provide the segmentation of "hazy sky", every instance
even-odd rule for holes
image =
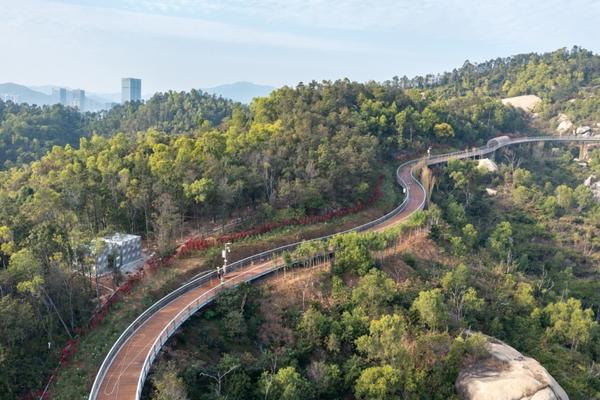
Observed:
[[[577,44],[596,52],[600,51],[600,0],[503,0],[385,0],[369,2],[365,0],[75,0],[0,0],[0,82],[11,81],[31,85],[55,84],[101,92],[119,92],[121,76],[142,77],[144,94],[160,90],[206,87],[243,80],[276,86],[306,81],[347,77],[354,80],[385,80],[391,77],[441,72],[461,65],[467,58],[473,62],[530,51],[548,51]]]

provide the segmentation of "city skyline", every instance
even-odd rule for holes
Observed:
[[[467,0],[409,2],[386,0],[367,5],[357,0],[333,1],[317,0],[307,3],[297,1],[259,0],[251,4],[238,0],[209,1],[205,0],[127,0],[21,0],[3,2],[0,6],[0,37],[4,37],[3,46],[8,61],[0,64],[0,76],[4,82],[17,82],[32,86],[50,84],[63,87],[84,87],[90,92],[108,93],[119,92],[115,83],[123,76],[137,76],[145,81],[145,94],[168,90],[186,90],[240,81],[246,81],[274,86],[294,85],[301,81],[347,78],[358,81],[385,80],[404,75],[410,76],[440,73],[461,66],[465,60],[481,62],[491,58],[533,51],[542,52],[578,45],[598,53],[600,34],[595,22],[600,18],[600,4],[589,0],[576,0],[566,5],[557,0],[541,3],[512,0],[491,4]],[[42,69],[38,68],[40,59],[52,60]]]

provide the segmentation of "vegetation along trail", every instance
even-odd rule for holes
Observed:
[[[294,250],[301,243],[294,243],[254,255],[231,264],[221,284],[215,271],[208,273],[189,282],[158,301],[135,320],[122,334],[109,352],[98,372],[90,394],[90,400],[139,399],[145,379],[155,358],[164,344],[183,322],[200,309],[209,303],[224,289],[255,280],[284,266],[282,255],[288,251]],[[591,142],[600,142],[600,137],[581,137],[569,136],[557,137],[547,136],[511,138],[505,135],[491,140],[483,147],[465,151],[432,156],[416,159],[403,164],[397,170],[397,181],[403,188],[405,195],[404,202],[383,217],[339,234],[354,231],[380,231],[400,223],[424,206],[427,195],[423,186],[414,173],[424,165],[444,163],[451,159],[471,158],[491,153],[502,147],[515,144],[552,141]],[[326,236],[313,241],[324,240],[331,236]]]

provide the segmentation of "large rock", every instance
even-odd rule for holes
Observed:
[[[532,112],[536,107],[542,100],[538,96],[534,95],[522,95],[524,96],[519,96],[507,98],[501,100],[504,105],[511,105],[516,108],[520,108],[528,112]]]
[[[524,356],[515,349],[500,341],[489,337],[486,347],[490,353],[489,357],[460,372],[456,385],[460,398],[466,400],[569,400],[568,395],[549,373],[536,360]]]
[[[575,134],[578,135],[583,135],[591,133],[591,127],[589,126],[580,126],[575,130]]]
[[[498,171],[498,167],[496,163],[490,159],[488,158],[482,158],[477,161],[478,167],[479,168],[488,172],[496,172]]]
[[[590,175],[584,182],[583,184],[591,189],[595,202],[600,203],[600,182],[595,175]]]

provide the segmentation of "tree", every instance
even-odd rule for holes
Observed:
[[[314,361],[307,367],[307,374],[316,392],[317,398],[321,399],[328,398],[336,398],[339,394],[341,388],[342,376],[339,366],[335,364],[328,364],[322,361]]]
[[[214,185],[211,179],[207,178],[202,178],[197,180],[196,180],[190,184],[183,184],[184,194],[189,198],[194,200],[197,204],[201,204],[206,201],[208,197],[211,193]]]
[[[594,196],[592,190],[588,187],[584,185],[578,185],[575,190],[573,194],[578,207],[578,211],[580,212],[587,209],[592,207],[594,204]]]
[[[298,326],[298,330],[301,341],[307,349],[311,349],[323,345],[323,340],[326,336],[328,332],[330,322],[326,316],[314,307],[311,307],[303,313],[302,318]]]
[[[445,326],[448,321],[448,314],[441,289],[438,288],[420,292],[418,296],[414,301],[411,307],[411,309],[417,312],[421,321],[432,329],[439,329]]]
[[[566,210],[570,209],[572,207],[574,198],[573,195],[573,190],[569,187],[565,185],[559,185],[555,191],[557,202],[559,206]]]
[[[384,400],[397,397],[401,389],[400,384],[400,377],[401,375],[399,370],[389,365],[371,367],[363,370],[356,382],[354,392],[358,399],[371,400]]]
[[[469,223],[464,226],[462,230],[462,236],[463,242],[467,248],[467,249],[472,250],[475,246],[477,243],[478,237],[478,233],[474,226],[473,225]]]
[[[550,323],[546,330],[546,335],[550,338],[569,345],[572,350],[576,350],[578,346],[582,346],[589,343],[592,336],[592,332],[597,326],[597,322],[594,321],[594,312],[590,309],[583,309],[580,300],[574,298],[570,298],[566,301],[562,300],[556,303],[552,303],[545,307],[544,312],[548,316]],[[534,311],[534,315],[539,315],[539,311]]]
[[[6,268],[8,259],[15,249],[15,245],[13,240],[13,236],[11,230],[6,226],[0,226],[0,267]]]
[[[357,350],[366,354],[368,359],[372,361],[380,361],[385,364],[396,365],[405,365],[408,360],[408,354],[404,344],[407,334],[407,324],[404,317],[398,313],[391,315],[384,315],[379,319],[370,321],[369,334],[359,337],[356,341]]]
[[[461,324],[464,311],[479,311],[483,306],[483,300],[478,297],[475,289],[469,285],[469,272],[465,264],[461,264],[443,276],[442,281],[442,286],[448,297],[456,320]]]
[[[555,196],[548,196],[543,202],[540,208],[547,216],[552,217],[556,216],[558,212],[559,206],[557,199]]]
[[[364,308],[367,312],[369,316],[376,316],[382,314],[396,295],[396,286],[393,280],[387,277],[382,271],[375,269],[371,269],[368,273],[360,279],[357,286],[352,291],[352,302],[356,305]]]
[[[412,106],[409,106],[400,112],[395,116],[395,126],[398,133],[398,142],[401,146],[406,140],[406,136],[408,136],[408,141],[412,143],[414,133],[415,133],[418,114]]]
[[[154,206],[157,210],[157,213],[153,214],[153,222],[156,233],[156,240],[161,254],[167,254],[173,250],[176,236],[176,229],[180,219],[177,208],[171,197],[168,193],[163,193],[154,201]]]
[[[530,171],[526,169],[521,168],[517,168],[513,171],[512,175],[512,179],[513,187],[523,186],[527,187],[531,185],[532,179],[532,175]]]
[[[489,245],[492,251],[502,260],[508,265],[512,264],[514,243],[511,223],[507,221],[503,221],[498,224],[490,236],[489,241]]]
[[[454,131],[453,127],[449,124],[444,122],[445,123],[439,123],[434,125],[434,129],[435,135],[438,139],[450,138],[454,137]]]
[[[212,370],[208,371],[200,372],[200,376],[205,376],[209,378],[214,381],[214,388],[215,394],[219,399],[222,395],[223,387],[225,378],[232,373],[237,370],[240,366],[239,360],[235,357],[229,354],[225,354],[222,358],[216,368]]]
[[[382,248],[384,243],[380,235],[373,234],[348,233],[350,234],[338,235],[333,237],[330,242],[335,251],[335,256],[333,264],[333,271],[339,274],[349,270],[355,271],[360,275],[364,275],[370,270],[373,265],[373,260],[371,254],[372,251]]]
[[[260,392],[265,400],[271,399],[292,400],[304,400],[313,398],[313,392],[310,383],[298,373],[294,367],[290,366],[278,370],[277,373],[273,374],[266,372],[260,377],[259,388]]]
[[[158,377],[154,378],[153,382],[156,390],[153,396],[153,400],[188,400],[187,394],[183,380],[178,376],[173,366],[168,366],[166,370]]]

